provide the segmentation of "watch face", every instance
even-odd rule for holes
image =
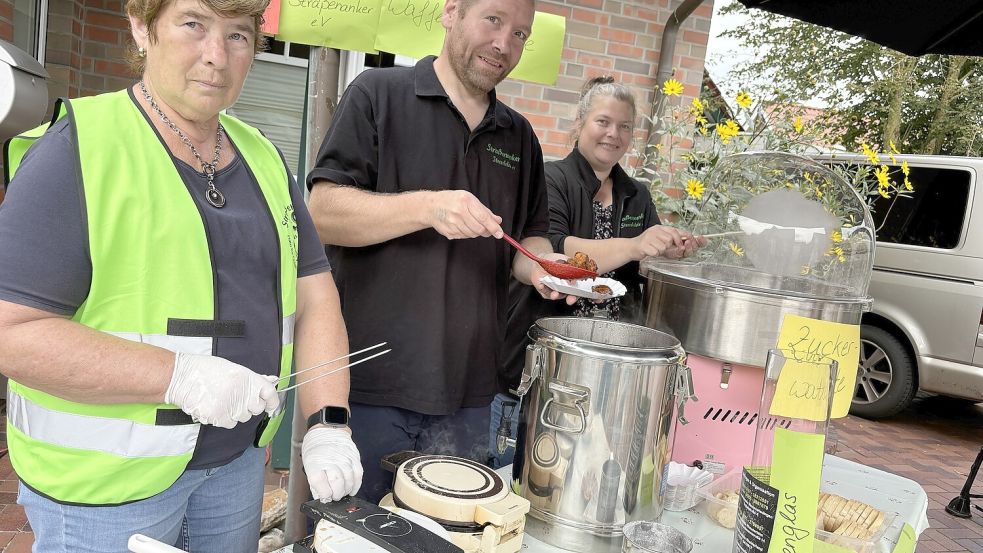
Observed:
[[[329,406],[322,409],[322,422],[326,424],[336,424],[347,425],[349,421],[349,415],[347,409],[340,407]]]
[[[308,429],[318,424],[337,425],[347,425],[349,421],[349,414],[347,409],[343,407],[331,406],[327,406],[316,412],[308,419]]]

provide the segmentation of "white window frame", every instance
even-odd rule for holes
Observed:
[[[306,68],[309,64],[309,59],[303,58],[293,57],[289,55],[291,44],[291,42],[284,41],[284,52],[281,54],[276,54],[268,52],[262,52],[256,55],[255,59],[265,61]]]

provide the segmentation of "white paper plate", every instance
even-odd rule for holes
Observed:
[[[626,287],[618,281],[610,278],[605,278],[601,277],[593,279],[574,280],[574,281],[561,279],[551,276],[544,276],[539,281],[552,289],[570,295],[592,299],[603,300],[623,296],[627,291]],[[611,288],[612,294],[603,294],[592,291],[592,287],[597,285],[605,285]]]

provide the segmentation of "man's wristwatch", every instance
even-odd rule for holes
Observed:
[[[323,424],[330,426],[347,426],[350,418],[349,410],[344,407],[332,406],[326,406],[317,411],[308,418],[307,425],[308,430],[316,425]]]

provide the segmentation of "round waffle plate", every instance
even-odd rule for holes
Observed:
[[[404,462],[397,471],[394,489],[395,499],[411,509],[428,516],[444,521],[460,523],[472,523],[475,517],[475,508],[479,505],[495,503],[503,499],[510,493],[503,479],[489,467],[464,458],[436,455],[422,455]]]

